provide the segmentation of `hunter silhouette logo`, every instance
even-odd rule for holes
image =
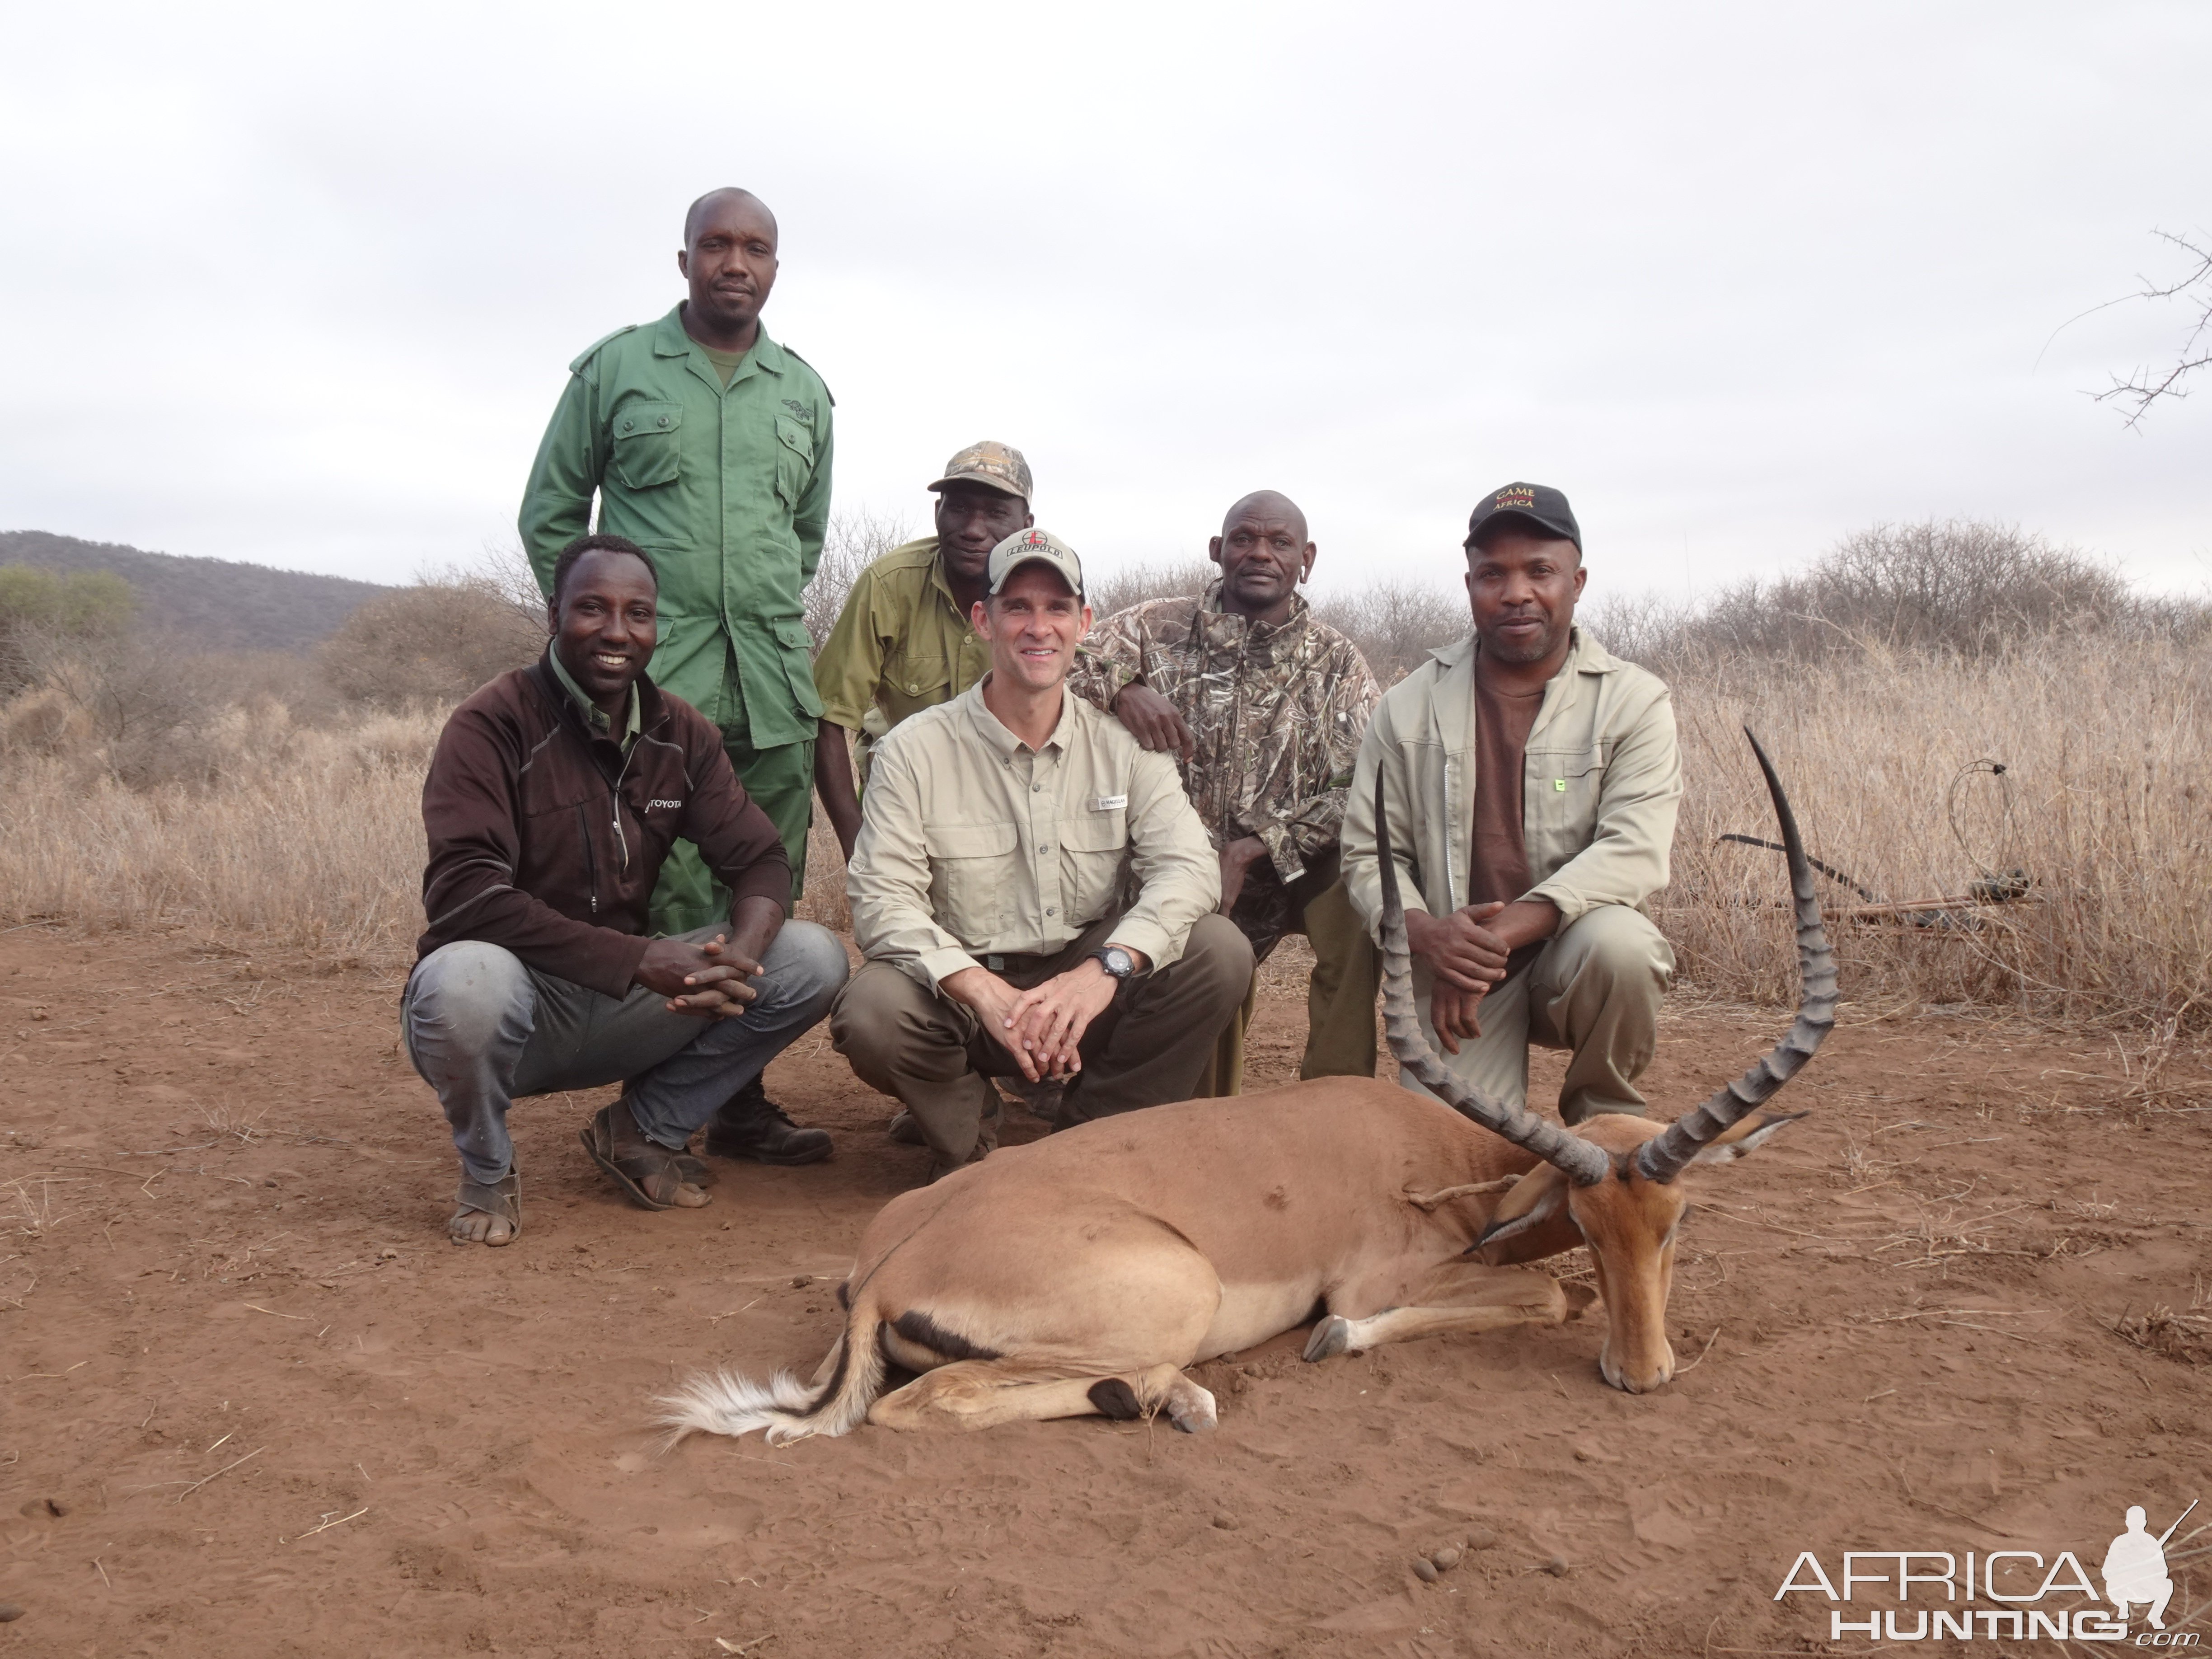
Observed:
[[[2167,1632],[2164,1617],[2175,1588],[2164,1555],[2166,1545],[2198,1504],[2194,1499],[2162,1534],[2150,1534],[2146,1508],[2135,1504],[2124,1512],[2125,1530],[2112,1539],[2101,1560],[2102,1596],[2080,1557],[2066,1549],[2048,1561],[2039,1551],[2007,1550],[1960,1554],[1934,1550],[1848,1551],[1833,1579],[1813,1551],[1801,1552],[1774,1595],[1778,1602],[1793,1593],[1815,1595],[1836,1604],[1869,1601],[1868,1586],[1883,1585],[1898,1607],[1857,1607],[1863,1620],[1832,1607],[1827,1640],[1857,1633],[1875,1640],[2128,1641],[2130,1609],[2142,1607],[2147,1627],[2133,1638],[2132,1645],[2159,1650],[2196,1648],[2201,1638],[2194,1632]],[[2087,1605],[2063,1605],[2069,1596]]]
[[[2154,1539],[2147,1534],[2147,1511],[2140,1505],[2130,1507],[2125,1515],[2126,1530],[2112,1540],[2100,1568],[2107,1598],[2115,1607],[2118,1620],[2126,1621],[2131,1602],[2148,1604],[2148,1620],[2154,1630],[2165,1630],[2163,1616],[2174,1589],[2166,1570],[2163,1547],[2196,1505],[2195,1500],[2165,1533]]]

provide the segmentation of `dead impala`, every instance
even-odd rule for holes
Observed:
[[[809,1385],[784,1372],[763,1384],[725,1374],[696,1377],[663,1403],[672,1444],[690,1432],[765,1430],[771,1443],[847,1432],[864,1419],[894,1427],[966,1427],[1094,1413],[1125,1419],[1159,1410],[1186,1431],[1214,1425],[1214,1399],[1183,1368],[1255,1345],[1321,1315],[1304,1353],[1309,1360],[1437,1333],[1560,1323],[1581,1315],[1593,1296],[1521,1264],[1587,1245],[1608,1323],[1599,1364],[1606,1382],[1634,1394],[1663,1386],[1674,1372],[1664,1324],[1687,1169],[1746,1157],[1794,1117],[1751,1115],[1803,1065],[1833,1024],[1837,976],[1798,831],[1781,782],[1753,738],[1785,843],[1796,910],[1802,999],[1793,1029],[1759,1065],[1671,1125],[1606,1114],[1571,1131],[1461,1085],[1428,1045],[1414,1008],[1402,903],[1380,799],[1376,816],[1383,887],[1384,1013],[1392,1051],[1436,1099],[1376,1079],[1324,1079],[1237,1099],[1170,1104],[1091,1123],[994,1156],[890,1202],[868,1227],[840,1296],[846,1328]],[[883,1381],[893,1364],[921,1375],[889,1393]]]

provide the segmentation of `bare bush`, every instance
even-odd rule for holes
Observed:
[[[36,681],[41,664],[58,647],[94,644],[117,637],[127,630],[137,605],[136,596],[125,579],[108,572],[88,571],[60,574],[25,566],[0,566],[0,698],[12,696]]]
[[[218,663],[183,651],[177,641],[142,633],[72,641],[43,638],[28,655],[38,683],[77,714],[93,758],[118,782],[137,789],[167,782],[204,786],[216,781],[218,763],[205,736],[231,701]]]
[[[1099,621],[1139,604],[1155,599],[1198,595],[1219,574],[1218,567],[1207,560],[1187,559],[1176,561],[1135,562],[1094,576],[1086,572],[1086,598]]]
[[[547,629],[543,603],[518,592],[510,573],[450,571],[361,606],[318,651],[318,662],[333,690],[348,701],[387,710],[415,706],[448,706],[464,698],[498,674],[533,661],[545,647]]]
[[[860,574],[878,559],[914,538],[905,518],[865,510],[831,516],[816,571],[804,594],[805,620],[816,653],[823,648]]]
[[[1361,587],[1332,593],[1315,603],[1316,616],[1350,638],[1359,648],[1378,681],[1386,687],[1398,682],[1432,651],[1469,633],[1471,620],[1465,593],[1384,577]]]
[[[1710,650],[1830,657],[1875,649],[1946,652],[1978,660],[2061,627],[2093,629],[2125,626],[2136,604],[2125,582],[2110,566],[2012,527],[1961,520],[1878,526],[1850,536],[1801,575],[1734,584],[1685,621],[1680,644]]]

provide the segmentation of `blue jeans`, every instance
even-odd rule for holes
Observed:
[[[740,1017],[707,1020],[668,1012],[662,994],[638,986],[620,1000],[532,969],[505,948],[477,940],[448,943],[416,964],[402,998],[402,1034],[416,1071],[438,1094],[468,1179],[490,1186],[514,1168],[507,1114],[513,1097],[627,1082],[630,1108],[648,1139],[679,1150],[731,1096],[757,1078],[772,1059],[824,1016],[848,975],[846,954],[836,937],[813,923],[787,921],[766,953],[757,999]],[[701,944],[727,930],[726,921],[678,936]]]

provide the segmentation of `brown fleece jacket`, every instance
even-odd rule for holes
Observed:
[[[426,779],[422,809],[429,849],[422,895],[428,927],[418,942],[418,958],[460,939],[499,944],[534,969],[618,998],[627,994],[647,945],[647,906],[672,839],[694,842],[708,866],[738,900],[759,895],[789,908],[792,884],[787,854],[773,823],[738,783],[717,729],[690,705],[639,678],[641,729],[627,758],[615,742],[592,735],[544,659],[491,681],[456,708],[442,732]]]

